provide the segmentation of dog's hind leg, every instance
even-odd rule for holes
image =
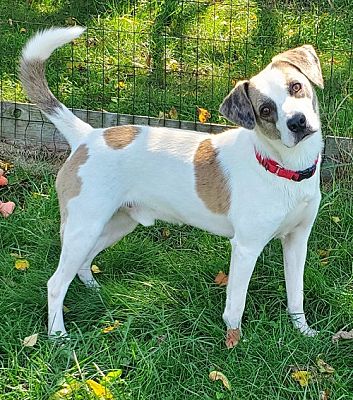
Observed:
[[[57,269],[48,282],[48,327],[49,335],[56,335],[58,332],[61,336],[66,334],[63,318],[63,301],[69,286],[78,271],[92,259],[92,255],[99,239],[107,223],[109,222],[114,211],[108,207],[99,209],[99,205],[92,201],[87,204],[87,202],[82,202],[78,199],[73,199],[63,233],[62,240],[62,249],[59,264]]]
[[[89,288],[98,288],[99,284],[94,278],[91,271],[91,263],[95,256],[103,250],[112,245],[134,230],[138,223],[134,220],[123,210],[120,210],[114,214],[103,230],[85,265],[80,268],[77,274],[80,280]]]

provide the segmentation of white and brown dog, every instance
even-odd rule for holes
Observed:
[[[30,99],[37,104],[69,142],[72,152],[57,176],[57,189],[61,214],[62,251],[58,268],[48,282],[49,334],[66,334],[63,318],[63,301],[69,286],[76,274],[88,286],[97,286],[90,269],[93,258],[100,252],[134,230],[139,223],[145,226],[153,225],[156,219],[190,225],[230,238],[232,249],[226,305],[223,317],[228,329],[226,343],[229,348],[238,342],[248,286],[257,258],[267,243],[273,238],[280,238],[283,246],[285,275],[289,312],[296,327],[304,334],[314,335],[315,331],[308,327],[303,309],[303,275],[308,238],[320,204],[319,171],[322,140],[317,97],[311,84],[324,87],[319,60],[312,46],[307,45],[290,50],[276,56],[266,68],[248,81],[239,82],[226,98],[220,108],[220,112],[231,121],[241,126],[216,135],[158,127],[140,126],[122,126],[105,129],[95,129],[75,116],[52,95],[45,80],[44,63],[54,50],[81,35],[84,29],[79,27],[49,29],[36,34],[26,45],[22,54],[20,70],[22,83]]]

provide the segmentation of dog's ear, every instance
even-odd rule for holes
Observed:
[[[254,129],[256,121],[254,111],[250,100],[248,94],[248,89],[249,81],[239,81],[236,85],[232,90],[225,98],[222,103],[219,110],[221,114],[225,117],[230,121],[239,125],[247,129]]]
[[[299,69],[301,73],[305,75],[311,82],[323,89],[324,85],[320,63],[320,62],[313,46],[309,45],[303,45],[303,46],[292,49],[284,52],[276,56],[272,59],[272,63],[279,62],[286,62],[294,66]]]

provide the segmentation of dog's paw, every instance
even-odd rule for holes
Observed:
[[[230,349],[234,347],[239,343],[241,335],[240,329],[238,328],[229,328],[227,331],[226,337],[226,341],[225,342],[228,349]]]
[[[304,336],[311,337],[317,336],[319,333],[319,331],[313,329],[308,326],[304,327],[306,328],[301,328],[300,331]]]

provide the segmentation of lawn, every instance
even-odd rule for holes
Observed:
[[[228,271],[230,248],[227,240],[193,228],[171,226],[160,223],[151,228],[139,228],[113,247],[99,255],[94,262],[102,272],[96,276],[102,287],[100,293],[87,289],[75,278],[65,300],[65,318],[72,340],[62,347],[46,340],[46,282],[57,266],[60,250],[58,205],[54,185],[54,175],[46,163],[28,161],[24,168],[18,165],[9,174],[10,185],[2,189],[1,197],[15,201],[18,207],[9,219],[0,219],[0,268],[2,321],[0,325],[0,399],[47,399],[60,388],[63,381],[98,379],[109,371],[121,369],[124,382],[118,381],[110,387],[115,399],[319,399],[321,391],[330,390],[330,399],[353,399],[353,354],[351,341],[331,343],[331,334],[346,326],[353,329],[353,245],[352,241],[353,203],[351,193],[352,182],[342,180],[323,187],[323,198],[318,218],[311,236],[305,276],[305,306],[309,322],[322,333],[314,338],[305,338],[293,329],[286,312],[286,300],[280,243],[273,241],[267,246],[259,260],[251,281],[243,324],[244,338],[234,350],[227,350],[224,343],[225,328],[221,317],[225,302],[225,288],[216,285],[213,280],[220,270]],[[303,388],[291,378],[291,365],[312,372],[313,380]],[[220,381],[211,382],[207,376],[212,369],[225,373],[233,388],[230,392],[223,388]],[[316,367],[317,356],[336,369],[333,375],[321,374]],[[22,339],[39,332],[39,342],[32,348],[22,346]],[[17,257],[28,259],[30,266],[25,272],[14,268]],[[109,333],[103,333],[104,328],[112,325],[119,320],[119,326]],[[93,399],[83,390],[74,399]]]
[[[178,227],[159,223],[151,228],[139,228],[116,245],[100,254],[94,262],[102,272],[96,275],[102,289],[98,292],[86,289],[76,278],[70,287],[65,302],[65,320],[72,341],[61,345],[48,341],[46,335],[46,282],[56,268],[60,255],[59,213],[54,185],[55,171],[53,164],[29,159],[16,160],[9,174],[9,185],[0,191],[0,200],[12,200],[18,205],[9,219],[0,218],[0,309],[3,315],[0,327],[0,400],[42,400],[62,398],[56,394],[66,384],[75,382],[76,388],[69,399],[95,400],[85,383],[90,380],[101,381],[102,376],[121,369],[123,374],[108,387],[115,399],[139,399],[330,400],[353,399],[353,362],[352,341],[331,342],[331,335],[342,328],[353,329],[353,207],[351,169],[340,179],[323,185],[323,199],[310,241],[305,276],[305,307],[309,323],[321,332],[316,338],[305,338],[293,329],[286,312],[286,298],[280,242],[272,241],[260,257],[250,284],[243,324],[243,337],[237,348],[228,351],[224,343],[225,327],[221,317],[225,303],[225,288],[214,284],[218,271],[228,271],[230,248],[227,240],[190,227]],[[0,62],[1,100],[27,101],[17,79],[17,61],[21,47],[33,32],[44,26],[79,24],[88,26],[87,36],[55,53],[48,66],[48,79],[53,90],[67,106],[132,114],[197,120],[196,106],[211,111],[211,122],[224,123],[217,111],[220,101],[234,82],[257,72],[276,52],[305,42],[314,44],[321,58],[326,84],[325,90],[319,92],[325,134],[353,136],[353,104],[351,84],[353,9],[348,1],[229,1],[122,1],[14,0],[0,3],[0,41],[3,52]],[[303,388],[290,376],[294,368],[311,372],[312,380]],[[226,390],[220,381],[213,382],[208,378],[211,370],[221,371],[228,378],[232,390]],[[37,332],[39,341],[32,347],[23,347],[22,339]],[[319,372],[318,357],[336,369],[332,374]],[[30,267],[25,271],[16,270],[15,262],[19,259],[27,259]],[[115,324],[115,328],[104,334],[104,329]]]

